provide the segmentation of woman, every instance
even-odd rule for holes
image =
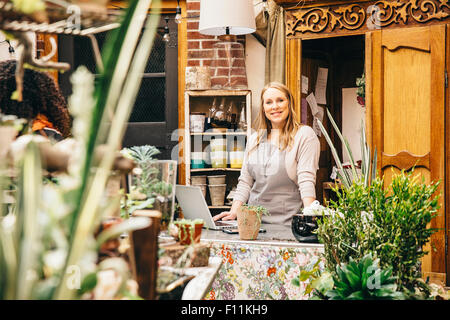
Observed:
[[[23,82],[23,98],[21,102],[13,99],[12,98],[16,89],[15,73],[16,63],[15,59],[7,61],[0,62],[0,112],[4,114],[9,114],[30,120],[30,124],[32,131],[57,141],[67,137],[70,133],[71,121],[66,101],[52,79],[44,73],[29,69],[25,70]]]
[[[231,209],[215,216],[214,220],[228,220],[235,219],[241,206],[248,201],[248,205],[260,205],[268,209],[270,216],[262,216],[262,222],[286,225],[290,225],[292,216],[297,213],[302,206],[307,207],[315,200],[315,184],[320,152],[320,142],[311,127],[299,124],[296,119],[293,96],[285,85],[273,82],[265,86],[261,93],[261,105],[256,124],[256,131],[250,138],[245,151],[244,162]]]

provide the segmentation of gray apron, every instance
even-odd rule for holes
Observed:
[[[248,170],[250,174],[254,179],[254,183],[251,190],[248,202],[249,205],[259,205],[264,207],[269,210],[270,216],[262,215],[262,222],[267,223],[287,225],[291,225],[292,216],[297,213],[302,206],[302,202],[300,192],[297,185],[288,177],[285,165],[285,150],[281,151],[275,146],[267,142],[262,140],[262,142],[254,152],[258,152],[258,162],[248,164]]]

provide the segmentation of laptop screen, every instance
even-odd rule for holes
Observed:
[[[201,191],[201,188],[197,186],[176,185],[175,194],[181,208],[183,212],[184,217],[191,220],[198,219],[203,219],[205,223],[205,227],[212,229],[216,228],[216,225],[212,218],[210,211]]]

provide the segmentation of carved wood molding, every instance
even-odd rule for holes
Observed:
[[[407,151],[402,151],[394,155],[384,154],[386,153],[382,152],[381,165],[381,169],[384,169],[389,166],[394,166],[400,169],[409,170],[414,167],[424,167],[430,169],[430,154],[429,152],[423,156],[419,156],[412,154]]]
[[[450,0],[419,0],[393,1],[383,0],[378,1],[346,3],[338,5],[317,6],[290,10],[286,10],[286,33],[287,37],[295,37],[310,38],[332,33],[362,33],[366,31],[385,28],[414,25],[421,25],[441,22],[450,16]]]

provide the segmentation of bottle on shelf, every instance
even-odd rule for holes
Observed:
[[[233,109],[233,105],[234,105],[233,101],[230,101],[229,105],[227,109],[226,115],[227,119],[227,128],[229,129],[233,129],[232,125],[233,125],[232,115],[233,115],[232,111]]]
[[[222,98],[220,103],[214,115],[212,124],[213,128],[227,128],[227,121],[225,107],[225,98]]]
[[[243,131],[247,130],[247,126],[245,110],[246,109],[245,104],[245,102],[242,102],[241,104],[241,108],[239,121],[238,124],[238,128]]]
[[[212,128],[212,124],[213,120],[216,110],[216,105],[217,97],[214,97],[213,102],[211,106],[208,111],[208,114],[205,120],[205,132]]]

